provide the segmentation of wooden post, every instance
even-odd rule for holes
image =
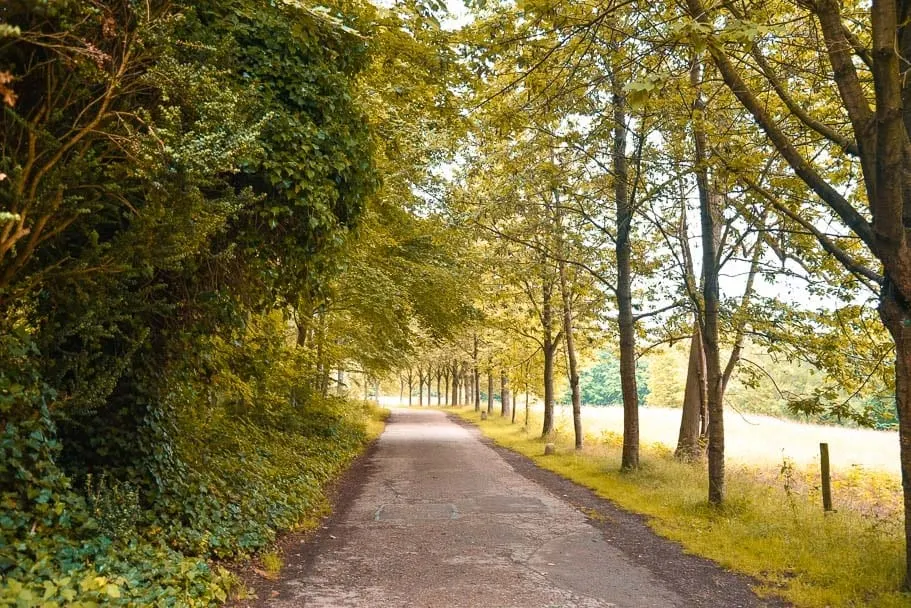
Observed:
[[[824,511],[828,512],[833,511],[831,490],[830,467],[828,445],[827,443],[820,443],[821,484]]]

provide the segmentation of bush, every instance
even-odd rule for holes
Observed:
[[[162,493],[141,497],[137,484],[103,476],[85,481],[85,496],[77,493],[54,461],[59,449],[46,419],[30,424],[8,424],[0,440],[0,471],[3,475],[2,510],[0,514],[0,569],[5,583],[0,588],[0,606],[211,606],[225,600],[230,581],[212,570],[205,559],[247,556],[272,544],[278,531],[297,527],[321,512],[325,503],[323,488],[358,453],[366,441],[365,420],[376,413],[362,405],[337,401],[313,406],[321,423],[304,422],[305,411],[290,419],[287,430],[265,428],[244,420],[220,416],[181,442],[180,450],[195,451],[184,478],[171,477]],[[323,439],[331,431],[333,441]]]

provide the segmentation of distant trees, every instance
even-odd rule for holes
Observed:
[[[622,388],[620,384],[619,361],[616,355],[609,351],[603,351],[598,354],[595,364],[588,366],[580,374],[581,401],[583,405],[600,406],[612,406],[622,404]],[[645,405],[649,400],[649,391],[650,374],[648,362],[640,359],[636,368],[638,396],[640,404]],[[564,393],[561,398],[561,402],[568,403],[572,395]]]

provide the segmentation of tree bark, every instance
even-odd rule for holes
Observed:
[[[493,416],[494,404],[494,381],[492,373],[492,369],[488,368],[488,387],[487,391],[488,393],[488,397],[487,412],[489,416]]]
[[[581,416],[581,398],[576,353],[574,343],[574,333],[571,305],[571,299],[566,277],[565,263],[561,260],[559,264],[559,272],[560,284],[563,307],[563,331],[566,341],[569,379],[571,392],[574,432],[575,449],[580,450],[583,446],[583,436]],[[558,230],[562,230],[562,226],[558,226]]]
[[[423,395],[424,383],[425,375],[423,369],[419,367],[418,370],[418,403],[419,407],[423,407]]]
[[[437,407],[441,406],[442,395],[441,390],[442,370],[442,366],[438,366],[436,374],[437,399]]]
[[[524,370],[524,382],[525,404],[525,420],[524,424],[526,432],[529,424],[529,384],[528,380],[530,371],[530,364],[526,362]]]
[[[545,273],[543,284],[542,309],[543,342],[544,368],[544,413],[542,429],[542,437],[549,438],[554,434],[554,357],[556,349],[556,341],[553,336],[552,325],[552,286]]]
[[[693,325],[693,334],[690,346],[690,350],[678,443],[675,452],[675,457],[681,460],[692,462],[701,460],[705,452],[703,429],[704,412],[707,398],[706,367],[703,345],[698,320]]]
[[[510,416],[512,407],[511,400],[511,395],[509,385],[509,379],[505,371],[506,370],[501,370],[501,416]]]
[[[408,392],[408,408],[412,407],[413,401],[413,371],[409,368],[407,376]]]
[[[639,451],[638,390],[636,378],[635,323],[632,306],[631,235],[633,208],[629,199],[628,166],[626,154],[627,136],[626,100],[615,68],[611,70],[613,101],[614,136],[612,156],[615,186],[614,190],[617,211],[616,240],[618,325],[620,341],[620,374],[624,413],[624,425],[621,470],[631,470],[639,468]]]
[[[511,414],[511,424],[515,424],[516,420],[517,407],[517,403],[515,398],[515,394],[513,394]]]
[[[542,433],[542,437],[547,438],[553,437],[554,429],[554,357],[556,348],[552,344],[544,349],[544,417]]]
[[[709,182],[709,178],[706,136],[704,124],[705,103],[700,89],[701,73],[693,71],[691,76],[697,86],[694,107],[693,129],[695,170],[699,201],[702,234],[701,239],[703,254],[703,284],[700,320],[706,364],[708,422],[708,468],[709,484],[708,499],[711,504],[719,505],[724,501],[725,487],[724,437],[722,374],[720,359],[718,319],[720,305],[718,239],[716,234],[720,210],[718,198]]]
[[[899,425],[900,456],[904,505],[904,530],[906,542],[906,560],[903,587],[911,590],[911,311],[908,306],[895,291],[893,287],[888,281],[880,295],[879,313],[883,322],[895,341],[895,394]]]
[[[459,406],[458,393],[458,363],[453,362],[452,367],[452,406]]]
[[[475,407],[475,411],[480,411],[480,371],[478,365],[478,337],[475,332],[473,343],[473,399]]]

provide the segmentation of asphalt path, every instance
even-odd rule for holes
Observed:
[[[757,598],[750,589],[750,580],[727,572],[708,561],[684,554],[677,545],[654,535],[638,516],[628,514],[585,490],[483,440],[477,430],[436,410],[394,410],[384,433],[367,456],[353,468],[340,493],[335,514],[315,536],[285,544],[287,564],[279,581],[259,587],[257,605],[276,607],[493,607],[664,608],[697,606],[742,607],[782,605]]]

